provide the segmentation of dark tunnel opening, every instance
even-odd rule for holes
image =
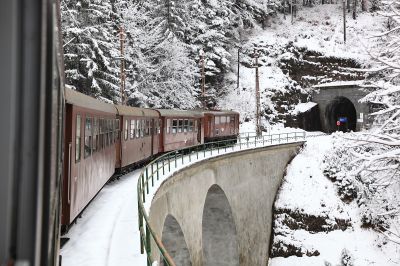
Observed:
[[[327,105],[325,112],[325,118],[328,132],[341,131],[343,132],[354,131],[356,130],[356,126],[357,118],[356,110],[352,102],[348,99],[344,97],[337,97]]]

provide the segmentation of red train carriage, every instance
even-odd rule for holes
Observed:
[[[159,144],[161,136],[161,126],[159,113],[154,110],[117,105],[120,128],[122,128],[120,140],[117,142],[116,149],[117,149],[116,168],[123,168],[132,164],[141,162],[151,157],[159,152]]]
[[[115,130],[116,126],[116,119],[117,110],[113,105],[105,103],[70,89],[65,89],[66,110],[65,133],[65,146],[63,188],[63,197],[62,226],[67,227],[85,207],[103,186],[113,174],[115,169],[115,138],[118,134]]]
[[[165,152],[186,147],[200,144],[204,143],[204,132],[203,125],[202,121],[204,116],[203,116],[202,112],[196,111],[186,111],[172,110],[158,109],[157,111],[159,112],[161,117],[163,128],[163,134],[161,142],[161,146],[164,148],[159,152]]]
[[[204,141],[207,142],[222,140],[226,139],[235,138],[239,132],[239,113],[234,111],[204,111]]]

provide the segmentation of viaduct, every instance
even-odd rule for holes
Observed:
[[[153,228],[178,266],[191,265],[195,266],[250,265],[267,265],[272,226],[274,200],[281,183],[287,165],[296,154],[304,142],[298,142],[265,147],[223,155],[206,160],[187,167],[169,177],[159,188],[154,197],[150,209],[149,217]],[[159,258],[159,254],[153,253],[154,258]],[[155,242],[151,250],[156,251]]]

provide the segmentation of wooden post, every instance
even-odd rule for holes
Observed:
[[[207,107],[206,106],[205,101],[205,60],[203,52],[201,50],[201,72],[202,84],[201,82],[202,100],[203,108]]]
[[[237,61],[238,59],[237,66],[237,93],[239,96],[240,92],[239,84],[240,76],[239,78],[240,74],[240,47],[238,48]]]
[[[258,61],[259,55],[257,51],[255,49],[254,51],[255,62],[256,78],[256,131],[257,137],[261,135],[260,120],[260,97],[259,78],[259,70]]]
[[[344,43],[346,43],[346,0],[343,0],[343,28],[344,26],[343,30],[344,38]]]
[[[121,104],[124,105],[125,103],[125,68],[124,51],[124,47],[125,35],[123,27],[121,25],[120,30],[120,57],[121,55],[120,70],[121,88],[120,87],[121,93]]]

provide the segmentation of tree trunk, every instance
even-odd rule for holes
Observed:
[[[362,0],[361,3],[362,11],[364,11],[364,12],[368,10],[368,0]]]

